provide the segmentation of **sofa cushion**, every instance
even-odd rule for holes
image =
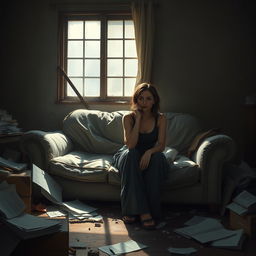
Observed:
[[[198,165],[188,158],[184,156],[177,156],[177,157],[174,162],[170,164],[170,168],[168,178],[164,184],[164,189],[175,189],[193,185],[198,183],[200,181],[201,169],[197,166]],[[116,168],[112,166],[112,167],[109,168],[109,172],[108,179],[109,184],[116,185],[120,186],[120,177]]]
[[[91,153],[108,154],[114,154],[117,150],[123,146],[123,139],[122,116],[129,111],[103,112],[105,111],[91,110],[79,109],[72,112],[64,119],[63,124],[63,132],[78,146],[84,151]]]
[[[66,178],[74,180],[90,182],[107,182],[107,176],[109,167],[110,169],[112,159],[112,155],[93,154],[82,152],[77,151],[73,151],[63,156],[53,158],[50,162],[49,173]]]

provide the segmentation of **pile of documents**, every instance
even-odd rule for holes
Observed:
[[[0,214],[1,222],[5,224],[8,229],[16,234],[19,238],[23,239],[27,239],[36,237],[56,232],[60,230],[61,226],[61,222],[57,220],[52,220],[35,216],[28,214],[24,213],[25,207],[24,203],[21,199],[16,192],[16,188],[14,184],[9,184],[5,181],[0,183]]]
[[[256,213],[256,196],[252,194],[245,190],[244,190],[233,199],[231,203],[226,206],[226,207],[237,214],[242,216],[246,214]]]
[[[54,207],[47,207],[47,214],[51,217],[56,217],[65,214],[64,212],[68,212],[70,222],[75,222],[90,221],[101,222],[103,218],[96,211],[97,209],[82,202],[78,200],[68,201],[63,201],[62,194],[62,189],[60,185],[49,175],[41,169],[35,165],[33,165],[33,170],[32,181],[41,187],[41,193],[50,201],[56,206]]]
[[[204,244],[207,243],[211,246],[216,247],[222,248],[237,249],[241,249],[243,244],[244,239],[245,237],[243,229],[233,230],[229,230],[223,227],[219,220],[212,218],[205,217],[199,216],[195,216],[185,223],[185,227],[173,230],[178,234],[187,238],[195,239],[197,241]]]
[[[14,172],[20,172],[26,169],[27,168],[27,164],[25,163],[18,163],[11,160],[8,160],[0,156],[0,167],[4,169],[10,170]]]
[[[0,135],[5,134],[16,134],[21,133],[21,129],[17,127],[18,125],[17,121],[11,118],[13,117],[9,114],[8,114],[6,110],[0,109]]]

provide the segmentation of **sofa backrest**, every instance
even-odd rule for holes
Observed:
[[[177,113],[167,112],[165,114],[167,121],[166,144],[169,147],[174,148],[181,154],[185,153],[188,149],[196,135],[200,133],[204,130],[203,126],[199,120],[195,117],[189,114],[183,113]]]
[[[112,154],[116,152],[123,144],[122,116],[130,111],[125,111],[107,112],[95,110],[78,109],[67,115],[63,122],[63,132],[77,145],[87,152],[93,153]],[[195,136],[202,131],[202,127],[196,118],[188,114],[167,112],[165,115],[167,119],[167,146],[177,149],[180,152],[184,152],[190,145]]]

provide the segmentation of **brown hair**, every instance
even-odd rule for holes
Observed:
[[[135,110],[136,109],[136,105],[139,97],[142,92],[147,90],[148,91],[153,95],[154,100],[154,104],[152,107],[152,113],[155,115],[157,115],[159,111],[160,107],[160,98],[155,87],[152,85],[148,83],[142,83],[138,85],[135,88],[131,101],[131,110]]]

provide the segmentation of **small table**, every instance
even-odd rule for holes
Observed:
[[[26,207],[25,211],[28,213],[31,213],[31,197],[32,193],[31,174],[31,170],[26,170],[20,173],[12,173],[6,178],[7,183],[16,185],[16,190],[19,195],[24,202],[24,203]]]

